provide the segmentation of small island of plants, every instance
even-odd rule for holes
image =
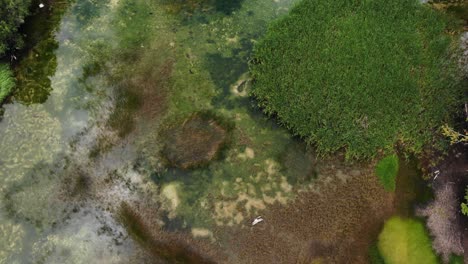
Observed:
[[[420,154],[426,145],[432,144],[435,134],[445,122],[451,122],[451,115],[462,97],[462,88],[459,83],[452,36],[448,32],[451,22],[444,14],[436,11],[416,0],[333,1],[323,0],[306,0],[300,2],[287,16],[272,24],[263,39],[256,44],[250,68],[254,81],[251,93],[257,100],[259,106],[269,115],[276,116],[283,125],[314,146],[320,154],[332,153],[345,148],[347,158],[373,158],[380,151],[392,151],[396,144],[402,145],[404,150],[414,154]]]

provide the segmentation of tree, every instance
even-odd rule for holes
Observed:
[[[4,55],[7,50],[16,48],[22,45],[22,41],[20,36],[17,33],[19,26],[24,22],[24,18],[29,14],[29,7],[32,0],[0,0],[0,57]]]

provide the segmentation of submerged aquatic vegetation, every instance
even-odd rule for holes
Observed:
[[[345,149],[347,158],[373,158],[378,150],[391,151],[395,144],[401,144],[408,153],[420,154],[426,144],[431,144],[436,130],[445,122],[450,122],[450,115],[460,102],[463,91],[456,63],[452,56],[454,37],[447,33],[449,22],[445,16],[416,0],[402,0],[392,1],[378,0],[353,2],[347,1],[305,0],[295,6],[289,15],[272,24],[266,36],[257,43],[250,67],[253,79],[252,94],[266,113],[277,117],[283,125],[315,146],[320,154],[326,154]]]
[[[396,181],[396,177],[398,173],[399,163],[397,155],[394,154],[386,157],[382,159],[377,163],[376,168],[376,174],[384,187],[387,191],[394,191],[395,189]]]
[[[120,207],[119,218],[129,234],[152,255],[156,258],[170,263],[191,264],[208,264],[215,263],[214,261],[198,252],[190,245],[176,238],[167,238],[166,236],[167,241],[164,241],[154,236],[154,230],[158,228],[151,225],[151,227],[146,224],[142,216],[137,213],[134,209],[132,209],[128,203],[123,202]]]
[[[222,151],[228,143],[232,126],[226,126],[227,122],[222,122],[222,118],[207,112],[202,113],[197,113],[188,118],[182,123],[163,132],[163,137],[166,142],[161,154],[166,158],[171,166],[186,169],[203,166],[220,156]]]
[[[11,92],[15,86],[15,81],[12,73],[8,66],[4,64],[0,64],[0,105]]]
[[[54,75],[57,67],[57,61],[55,51],[58,47],[58,43],[53,35],[48,38],[45,38],[36,45],[34,49],[30,51],[26,58],[24,58],[16,69],[16,75],[18,82],[18,88],[14,95],[14,99],[27,105],[44,103],[47,99],[52,91],[51,80],[50,78]]]
[[[39,12],[29,17],[28,24],[22,29],[27,36],[26,53],[23,58],[15,69],[15,73],[18,83],[14,96],[15,100],[27,105],[44,103],[49,96],[52,90],[52,83],[51,79],[56,71],[58,63],[57,62],[56,51],[59,46],[59,42],[55,37],[63,15],[67,9],[69,2],[67,0],[48,8],[47,13]]]
[[[378,247],[386,263],[391,264],[417,264],[421,263],[432,264],[437,264],[438,260],[432,248],[430,238],[423,224],[417,220],[411,219],[404,219],[397,217],[393,217],[387,221],[379,237]]]
[[[243,0],[183,0],[162,0],[163,4],[167,9],[171,13],[177,14],[182,12],[186,13],[191,14],[195,13],[198,9],[209,10],[213,9],[214,11],[219,12],[225,15],[230,15],[241,7]]]

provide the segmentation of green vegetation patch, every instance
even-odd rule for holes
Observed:
[[[465,190],[465,193],[464,200],[465,201],[461,202],[461,210],[462,214],[468,216],[468,185]]]
[[[391,155],[386,157],[379,161],[376,167],[376,172],[377,176],[384,187],[386,191],[395,191],[396,183],[396,178],[398,173],[399,165],[398,157],[395,155]]]
[[[449,260],[449,264],[463,264],[464,262],[464,260],[463,256],[452,255]]]
[[[422,223],[413,219],[404,219],[397,217],[393,217],[385,223],[384,229],[379,236],[378,248],[382,256],[387,264],[416,264],[423,263],[427,264],[438,263],[437,257],[434,252],[431,245],[431,241]]]
[[[402,144],[409,153],[420,153],[424,145],[433,139],[433,131],[449,119],[449,114],[459,102],[462,92],[454,59],[450,62],[453,39],[446,33],[449,23],[444,14],[436,11],[416,0],[405,0],[387,1],[383,0],[351,1],[305,0],[296,5],[287,16],[272,24],[264,38],[255,45],[254,56],[249,65],[254,82],[251,93],[266,113],[277,118],[286,127],[315,146],[321,155],[345,149],[347,158],[373,158],[378,150],[391,150],[397,142]]]
[[[16,33],[19,27],[23,23],[24,19],[29,13],[29,7],[31,0],[0,0],[0,56],[3,56],[6,51],[11,48],[17,48],[22,46],[23,42],[20,35]]]
[[[28,17],[28,22],[23,29],[26,36],[25,41],[25,48],[26,52],[15,69],[15,74],[17,81],[17,88],[14,94],[15,100],[27,105],[44,103],[48,98],[52,90],[52,84],[51,77],[55,74],[58,65],[56,53],[59,45],[56,35],[62,17],[66,11],[69,5],[69,1],[62,1],[64,2],[54,4],[49,7],[47,12],[39,12]]]
[[[15,83],[13,75],[11,71],[7,65],[1,64],[0,65],[0,103],[10,94],[12,90],[15,86]]]

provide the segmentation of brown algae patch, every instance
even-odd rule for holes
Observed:
[[[228,143],[229,132],[229,128],[221,124],[217,118],[209,114],[197,113],[186,119],[183,123],[171,128],[164,132],[166,143],[162,151],[163,156],[171,166],[183,169],[188,169],[202,166],[219,157],[222,150]]]
[[[265,209],[270,205],[277,203],[285,205],[293,196],[292,191],[292,187],[288,182],[285,176],[281,175],[278,170],[279,166],[275,161],[271,159],[264,160],[264,170],[245,179],[237,177],[234,182],[230,182],[224,181],[219,188],[222,198],[218,201],[214,202],[214,208],[213,215],[216,225],[221,226],[225,225],[230,226],[242,224],[247,219]]]
[[[196,242],[188,238],[181,235],[167,233],[161,230],[157,224],[147,219],[154,219],[149,215],[144,215],[145,210],[140,207],[138,211],[127,203],[123,202],[120,207],[118,214],[120,221],[132,238],[141,245],[145,251],[153,261],[152,263],[167,263],[204,264],[217,263],[208,255],[209,251],[200,241]]]
[[[289,201],[287,205],[276,203],[268,206],[260,213],[266,222],[261,225],[250,227],[251,218],[247,218],[249,229],[241,226],[219,227],[227,240],[224,248],[234,256],[227,262],[232,263],[315,263],[320,260],[324,263],[369,263],[367,256],[369,247],[377,235],[383,222],[394,212],[394,194],[386,192],[373,174],[372,165],[365,168],[359,168],[359,175],[352,167],[332,166],[325,165],[320,167],[320,176],[314,185],[321,185],[320,194],[311,190],[301,192],[296,199]],[[343,182],[337,174],[337,169],[341,169],[343,174],[353,171],[354,175]],[[326,181],[321,179],[332,179]]]

